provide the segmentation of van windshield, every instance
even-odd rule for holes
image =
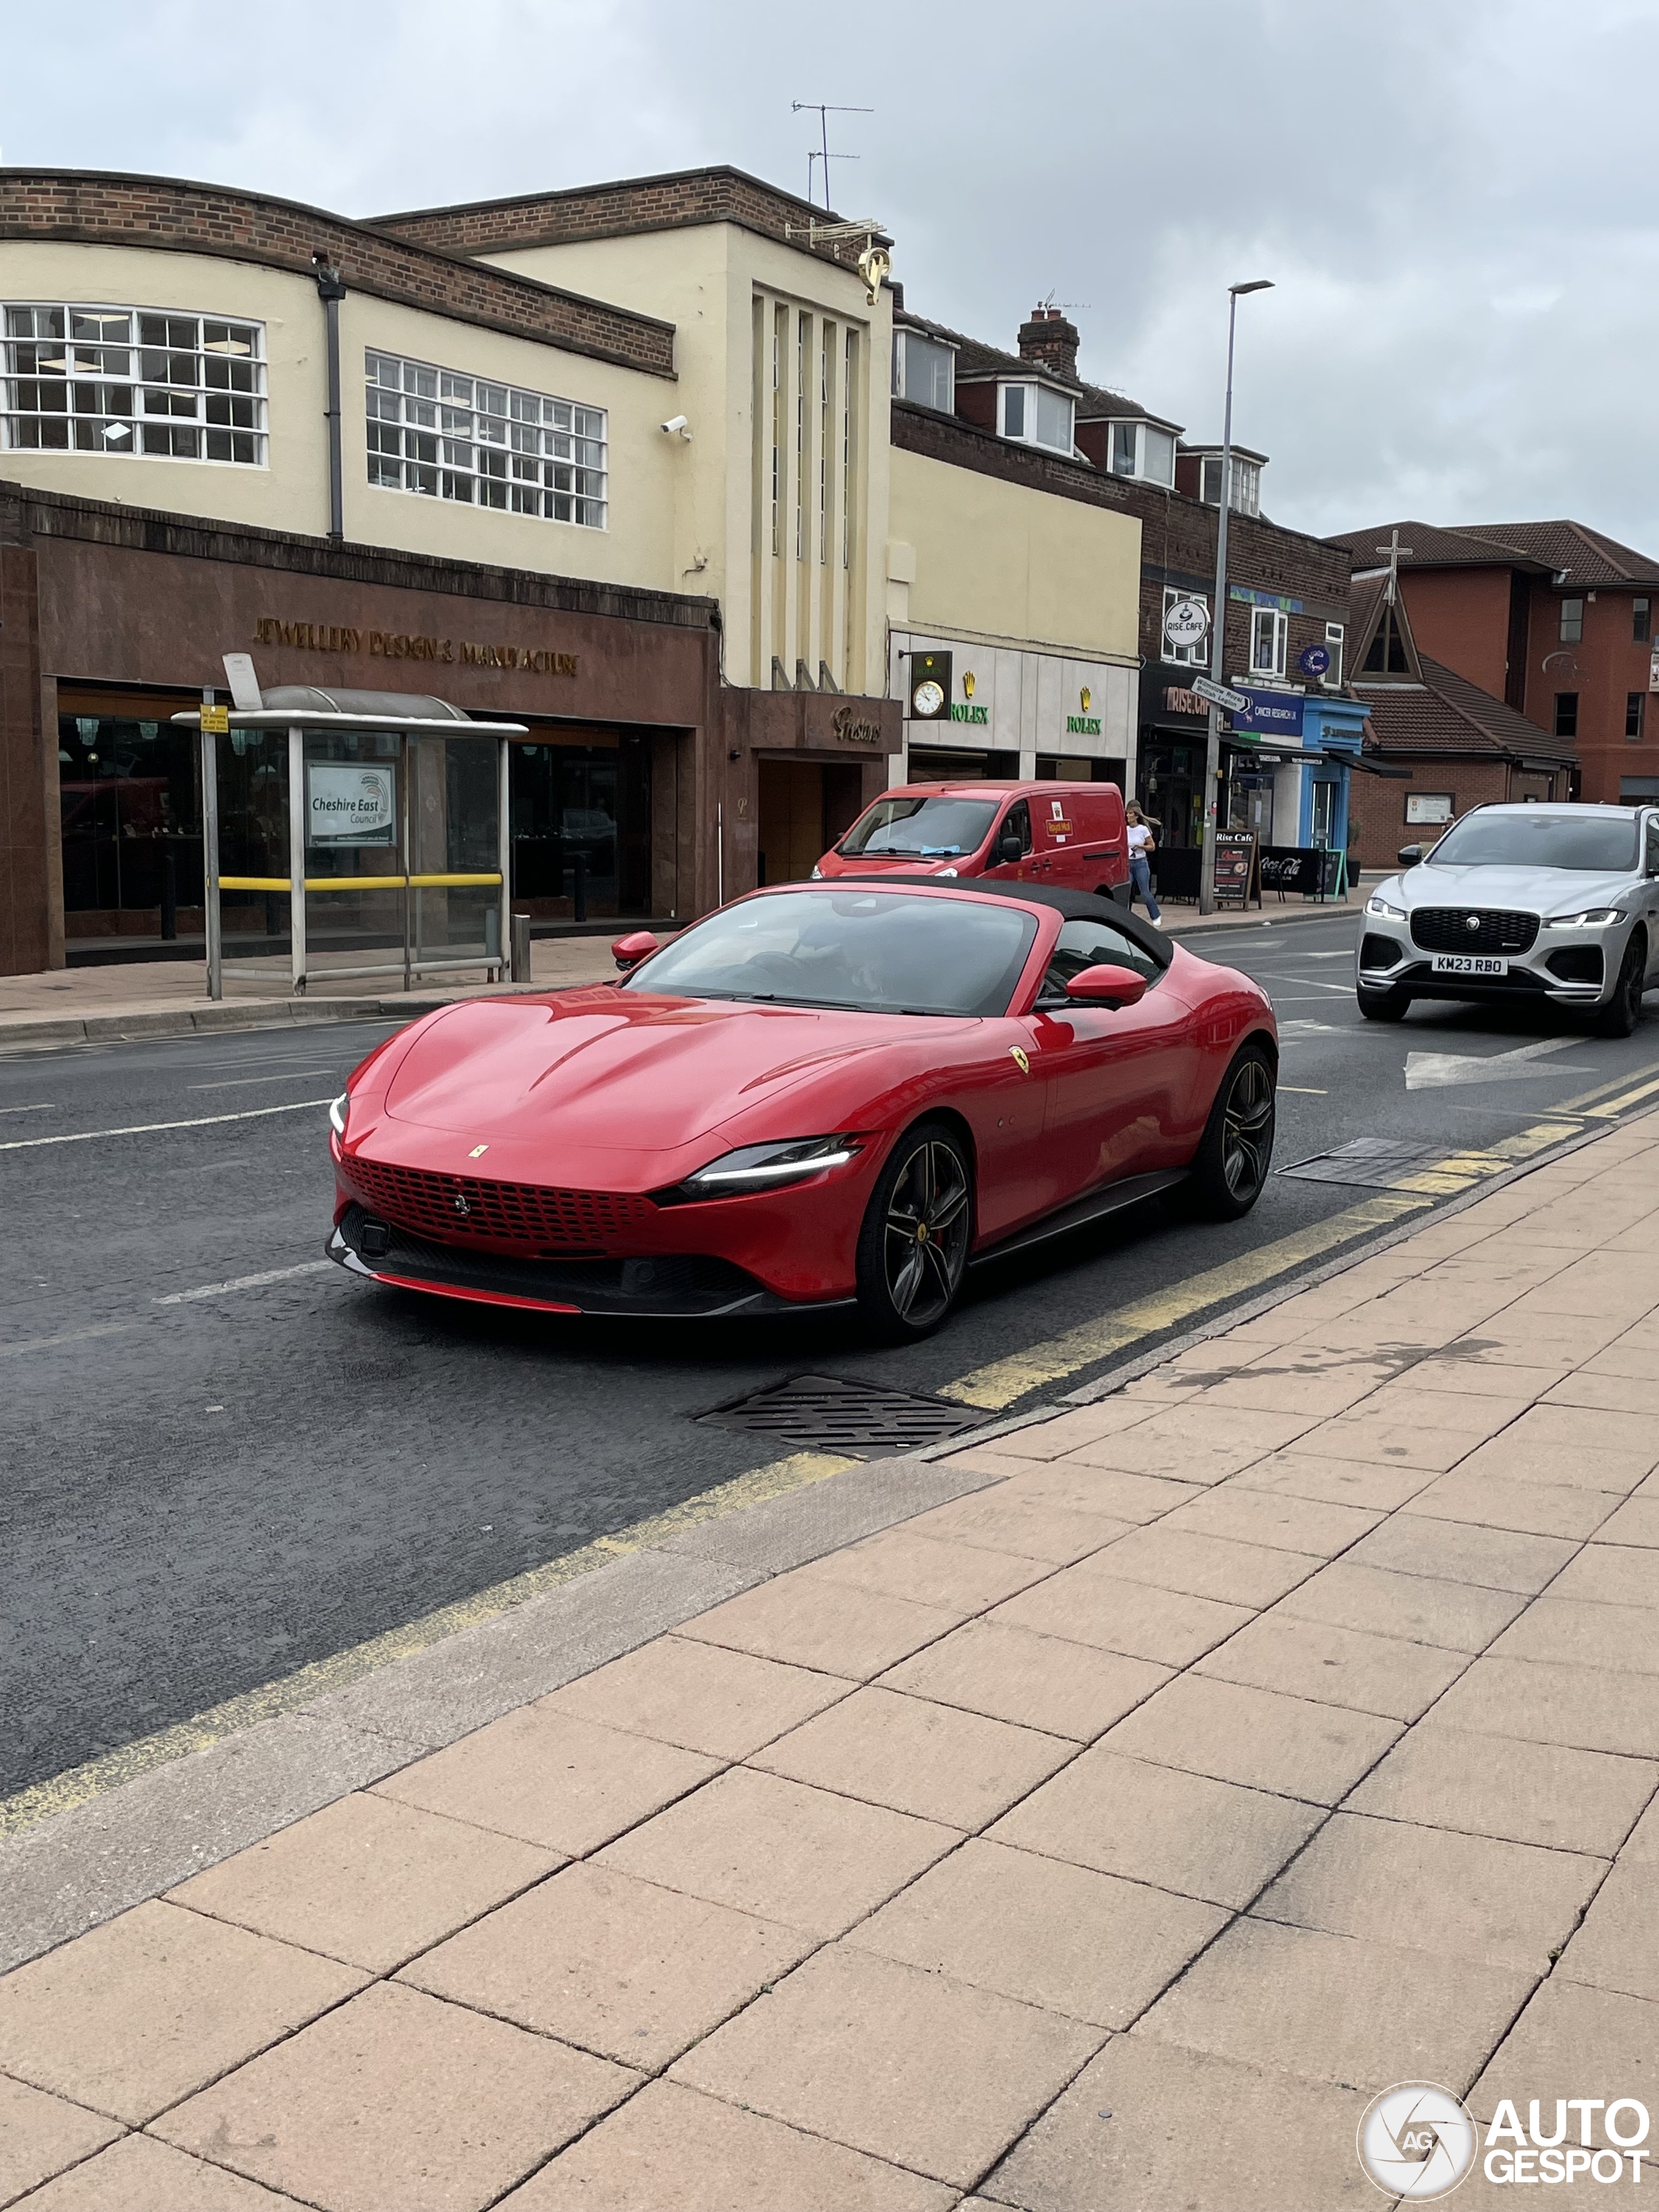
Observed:
[[[960,797],[896,793],[878,800],[859,821],[836,849],[842,856],[957,857],[976,851],[988,835],[997,810],[996,803]]]

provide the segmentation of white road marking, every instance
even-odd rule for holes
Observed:
[[[34,1340],[27,1340],[0,1345],[0,1359],[26,1352],[127,1331],[137,1324],[130,1322],[100,1325],[59,1334]]]
[[[1409,1051],[1405,1069],[1405,1086],[1407,1091],[1428,1088],[1595,1071],[1590,1066],[1565,1064],[1555,1068],[1535,1065],[1540,1060],[1564,1050],[1583,1047],[1584,1038],[1570,1036],[1537,1041],[1505,1052],[1484,1055]]]
[[[46,1103],[0,1108],[0,1114],[21,1114],[47,1110],[55,1110],[53,1103]]]
[[[278,1075],[254,1076],[223,1079],[211,1083],[185,1086],[188,1091],[209,1091],[228,1087],[240,1087],[277,1081],[291,1081],[319,1074],[328,1075],[332,1072],[329,1069],[313,1066],[295,1068],[289,1073]]]
[[[164,1306],[209,1298],[328,1269],[336,1264],[325,1258],[231,1279],[154,1298],[152,1304]]]
[[[332,1101],[320,1098],[204,1117],[142,1125],[131,1125],[117,1128],[0,1143],[0,1152],[110,1139],[126,1135],[203,1127],[303,1110],[325,1109]]]

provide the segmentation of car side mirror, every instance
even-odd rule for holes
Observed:
[[[627,933],[612,943],[611,951],[618,969],[626,972],[660,949],[659,940],[651,931],[642,930]]]
[[[1018,832],[1008,832],[1000,838],[997,849],[1000,860],[1004,863],[1017,863],[1023,858],[1024,849]]]
[[[1148,987],[1148,978],[1134,969],[1113,964],[1097,964],[1085,969],[1070,979],[1066,987],[1068,998],[1091,1003],[1132,1006],[1142,1000]]]
[[[1419,843],[1401,847],[1397,853],[1397,862],[1400,866],[1408,868],[1420,864],[1423,858],[1423,848]]]

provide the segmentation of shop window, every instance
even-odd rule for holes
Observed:
[[[1625,725],[1625,734],[1627,740],[1635,741],[1640,740],[1644,734],[1645,693],[1635,691],[1627,694]]]
[[[6,306],[0,362],[0,436],[9,449],[71,451],[264,466],[267,459],[264,325],[188,313],[54,303]]]
[[[1576,738],[1577,732],[1579,695],[1576,692],[1563,692],[1554,695],[1554,734],[1559,737]]]
[[[1251,612],[1250,673],[1281,677],[1285,674],[1288,633],[1288,617],[1278,609],[1256,607]]]
[[[58,761],[64,896],[67,933],[71,939],[160,936],[165,907],[187,910],[186,934],[200,934],[203,873],[198,744],[193,732],[172,722],[171,715],[189,703],[187,697],[102,701],[93,694],[58,717]]]
[[[586,745],[561,742],[514,743],[509,748],[510,802],[513,837],[513,896],[516,905],[539,919],[559,919],[572,912],[579,869],[589,912],[599,916],[651,912],[651,755],[648,739],[630,733]]]
[[[892,395],[943,413],[954,412],[955,347],[904,327],[894,331]]]
[[[1582,641],[1584,601],[1581,599],[1564,599],[1560,604],[1559,623],[1559,641],[1565,644]]]
[[[1650,642],[1650,600],[1645,597],[1638,597],[1632,599],[1632,641],[1638,644]]]
[[[367,354],[368,471],[370,484],[597,528],[607,524],[607,416],[600,410],[371,350]]]
[[[1005,384],[1000,387],[1001,434],[1008,440],[1031,444],[1070,456],[1073,449],[1073,398],[1042,384]]]

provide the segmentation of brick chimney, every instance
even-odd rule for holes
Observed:
[[[1058,307],[1038,305],[1018,332],[1018,349],[1021,359],[1044,367],[1066,382],[1077,383],[1077,356],[1080,342],[1079,331]]]

